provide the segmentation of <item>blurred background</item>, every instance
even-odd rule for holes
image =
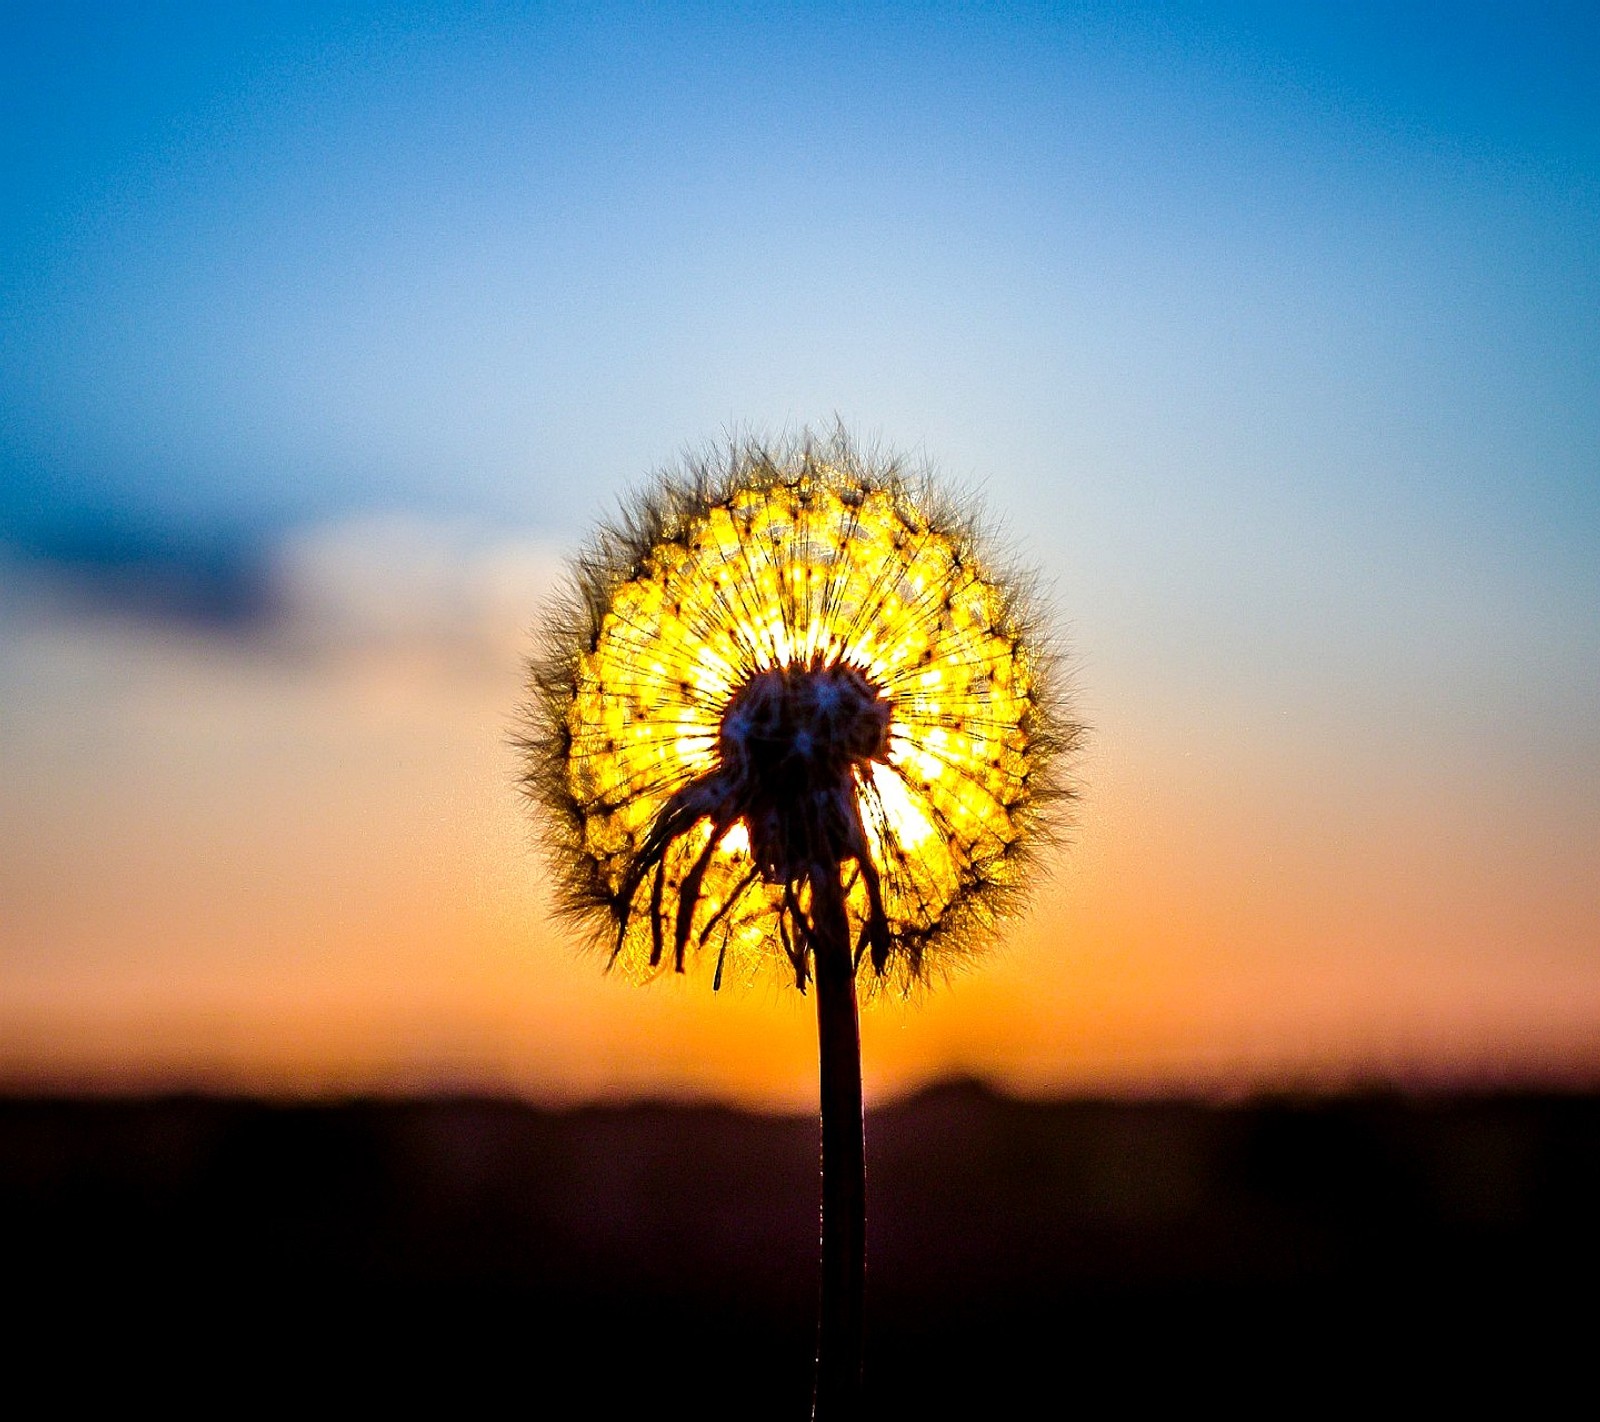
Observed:
[[[1596,1080],[1600,1048],[1600,21],[1591,5],[690,7],[7,4],[0,19],[0,1075],[14,1084],[197,1086],[304,1092],[486,1086],[557,1102],[656,1094],[797,1107],[812,1099],[812,1022],[797,998],[609,981],[553,927],[508,742],[541,597],[597,519],[689,446],[841,419],[974,491],[1020,561],[1041,571],[1073,655],[1087,742],[1075,833],[1034,913],[965,981],[867,1018],[865,1052],[874,1097],[959,1071],[1030,1091],[1228,1091],[1283,1084]]]
[[[0,7],[0,1081],[14,1098],[495,1099],[520,1111],[744,1108],[793,1125],[814,1101],[814,1024],[796,994],[611,980],[554,925],[509,743],[539,605],[594,522],[688,447],[832,422],[933,464],[982,503],[1019,562],[1039,569],[1070,648],[1086,741],[1074,831],[1033,911],[977,969],[914,1003],[873,1006],[863,1024],[869,1101],[909,1111],[930,1083],[971,1077],[1010,1097],[1121,1100],[1129,1113],[1369,1090],[1575,1100],[1600,1078],[1600,15],[1590,3],[896,5],[12,4]],[[1577,1156],[1506,1146],[1505,1180],[1556,1179],[1527,1162]],[[60,1182],[44,1145],[17,1179]]]

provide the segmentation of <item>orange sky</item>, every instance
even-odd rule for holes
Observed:
[[[666,979],[641,987],[605,975],[552,925],[508,741],[526,616],[551,578],[547,552],[515,543],[455,554],[451,597],[367,598],[381,562],[356,556],[396,530],[361,525],[319,532],[283,555],[283,577],[309,610],[275,639],[242,642],[79,613],[42,595],[12,605],[5,629],[4,801],[0,816],[0,1078],[10,1085],[187,1086],[325,1092],[443,1087],[506,1089],[554,1100],[682,1093],[798,1107],[814,1096],[814,1031],[808,1003],[778,986],[712,994],[705,982]],[[1349,732],[1207,704],[1189,710],[1134,697],[1082,666],[1083,712],[1095,728],[1082,759],[1078,826],[1036,908],[980,965],[913,1004],[878,1003],[864,1017],[868,1090],[881,1097],[950,1071],[978,1072],[1029,1091],[1208,1089],[1381,1080],[1538,1080],[1600,1077],[1600,920],[1593,869],[1597,808],[1570,782],[1493,783],[1448,746],[1352,744]]]

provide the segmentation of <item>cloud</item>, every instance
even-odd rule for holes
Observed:
[[[120,511],[76,511],[33,526],[13,526],[0,535],[0,566],[6,569],[3,595],[7,603],[44,604],[64,613],[121,616],[180,625],[221,634],[239,634],[272,617],[273,597],[265,548],[258,537],[227,529],[200,530],[165,525]]]
[[[559,577],[561,557],[550,545],[525,534],[490,529],[479,523],[433,521],[403,512],[379,512],[295,527],[270,536],[157,529],[114,517],[82,518],[0,541],[0,604],[10,616],[41,620],[121,620],[174,628],[319,658],[410,653],[465,663],[524,647],[538,608]]]
[[[390,511],[301,526],[224,553],[221,540],[140,543],[109,537],[99,556],[0,544],[0,691],[15,718],[81,720],[90,704],[147,722],[282,714],[289,705],[310,704],[335,717],[377,707],[419,714],[514,702],[540,609],[561,575],[561,555],[547,543],[523,532]]]
[[[270,574],[276,611],[272,641],[283,650],[316,658],[370,663],[399,660],[465,674],[512,664],[525,652],[536,613],[559,577],[560,555],[539,540],[470,523],[442,523],[389,512],[306,527],[292,532],[271,551]]]

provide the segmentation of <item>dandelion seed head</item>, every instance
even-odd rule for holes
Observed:
[[[972,524],[927,478],[911,478],[897,459],[866,456],[840,431],[769,446],[751,439],[691,460],[625,507],[578,559],[533,663],[524,736],[525,790],[543,812],[561,905],[627,974],[709,966],[718,985],[778,970],[805,987],[810,874],[819,864],[840,875],[858,958],[873,981],[906,990],[977,949],[1000,917],[1018,906],[1040,846],[1051,841],[1077,730],[1062,708],[1057,655],[1041,630],[1026,583],[1005,574]]]

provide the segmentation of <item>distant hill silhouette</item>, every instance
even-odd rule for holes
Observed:
[[[9,1295],[26,1301],[16,1358],[29,1358],[28,1339],[82,1339],[85,1358],[122,1357],[131,1389],[199,1387],[199,1359],[241,1388],[291,1390],[302,1375],[357,1402],[516,1389],[532,1413],[577,1384],[597,1418],[686,1406],[689,1417],[805,1417],[816,1283],[817,1131],[814,1121],[700,1106],[640,1105],[557,1112],[497,1099],[363,1100],[326,1106],[208,1098],[32,1099],[0,1099],[0,1261]],[[1544,1380],[1593,1351],[1563,1352],[1567,1329],[1592,1329],[1600,1252],[1600,1101],[1587,1096],[1511,1095],[1266,1099],[1234,1105],[1016,1100],[956,1081],[872,1113],[868,1128],[871,1203],[869,1389],[878,1416],[1025,1415],[1037,1395],[1120,1397],[1124,1402],[1270,1395],[1288,1375],[1296,1388],[1355,1391],[1382,1374],[1428,1392],[1469,1368],[1513,1371],[1533,1360]]]

